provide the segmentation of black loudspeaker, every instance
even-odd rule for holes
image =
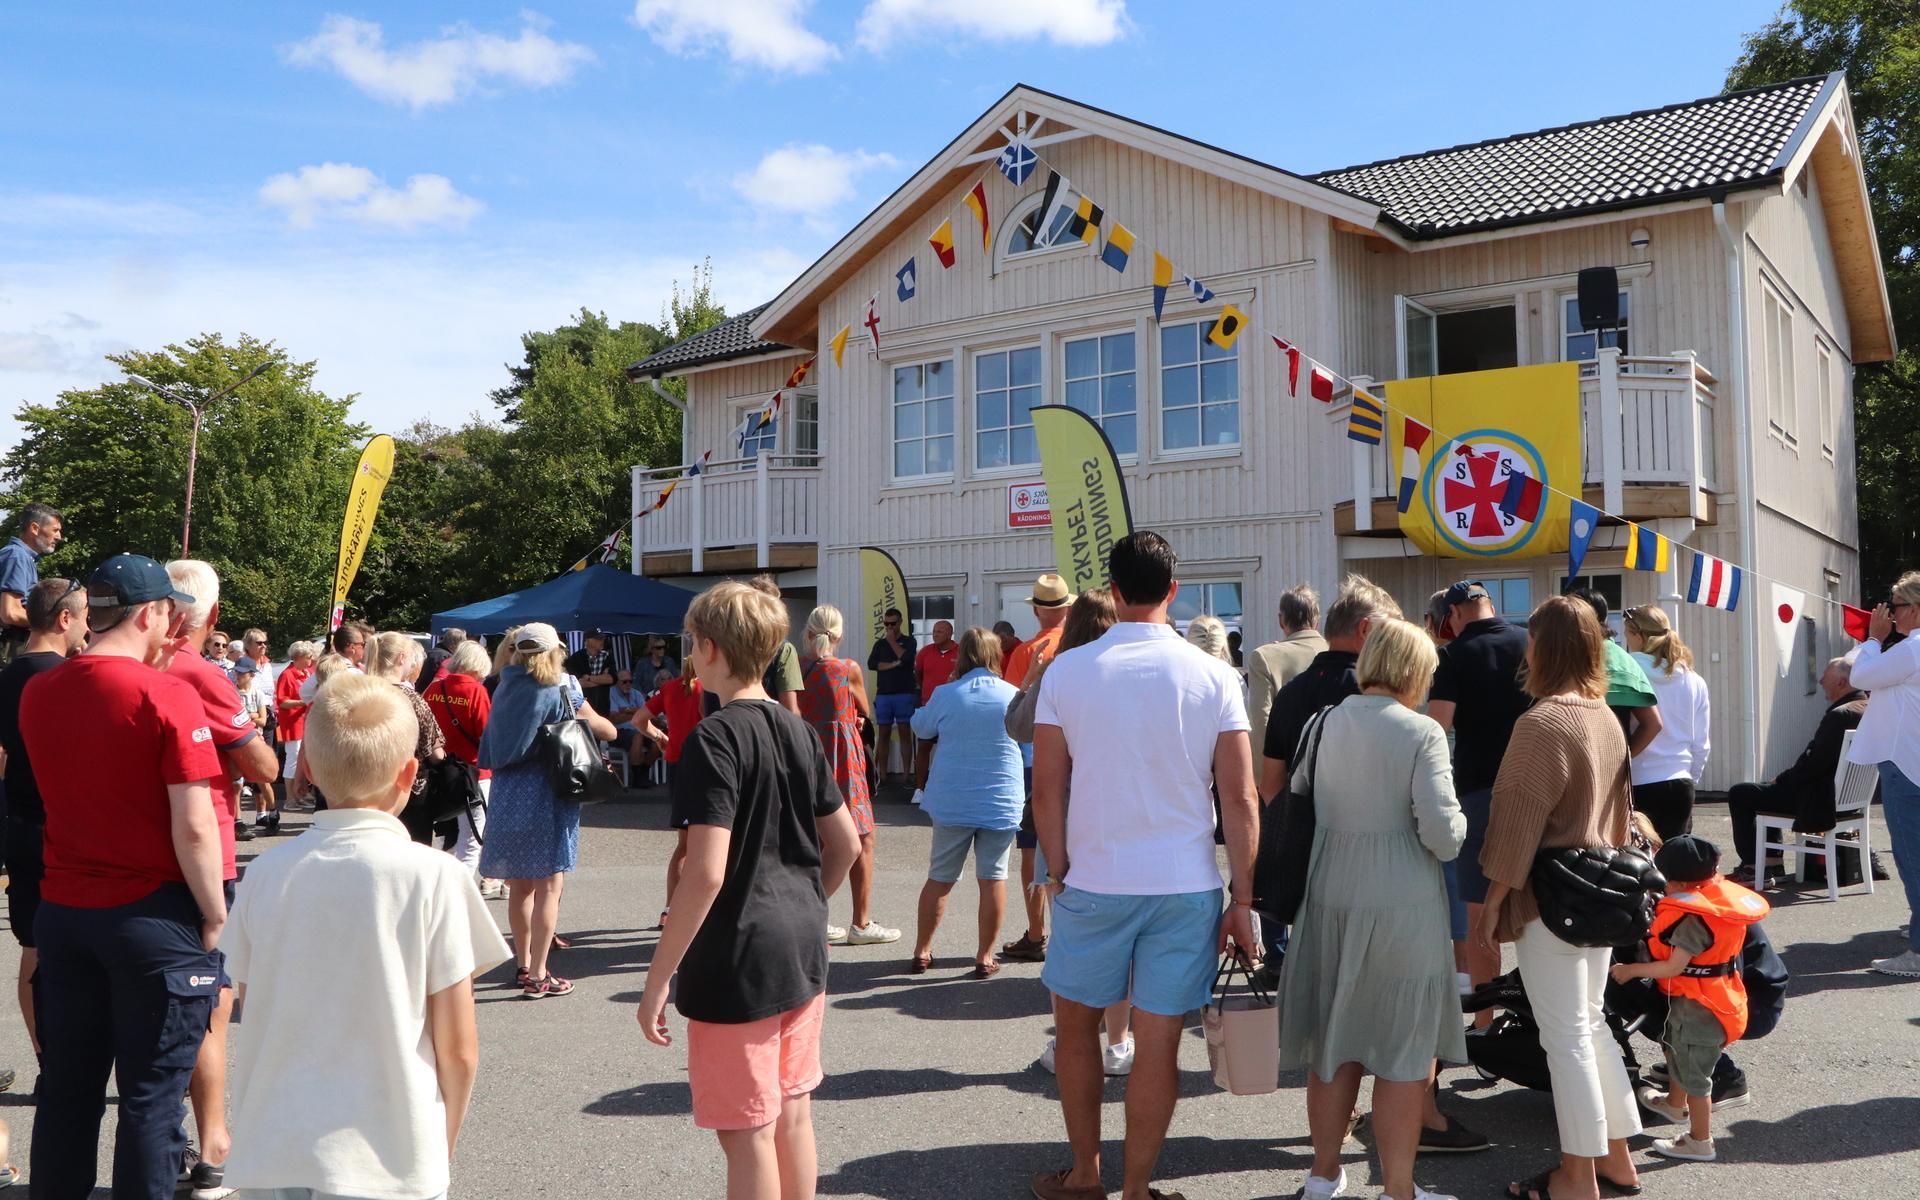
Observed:
[[[1619,293],[1617,272],[1614,266],[1584,268],[1578,274],[1578,310],[1582,329],[1588,331],[1617,327],[1619,323],[1618,298]]]

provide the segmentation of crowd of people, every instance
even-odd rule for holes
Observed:
[[[16,997],[38,1060],[31,1194],[73,1200],[92,1192],[109,1074],[121,1103],[111,1171],[116,1195],[441,1197],[478,1068],[473,980],[509,960],[526,999],[566,997],[575,985],[554,970],[564,880],[578,865],[582,807],[542,750],[570,722],[610,749],[655,743],[667,767],[676,847],[638,1019],[646,1040],[669,1046],[668,998],[684,1021],[695,1124],[716,1131],[734,1198],[811,1196],[829,947],[900,940],[873,912],[875,795],[898,751],[934,833],[907,972],[935,970],[934,937],[970,855],[979,894],[971,977],[990,980],[1007,960],[1041,962],[1056,1028],[1039,1061],[1057,1076],[1070,1160],[1031,1180],[1039,1200],[1105,1198],[1100,1115],[1103,1076],[1129,1074],[1122,1196],[1147,1200],[1178,1095],[1178,1051],[1188,1016],[1212,997],[1224,953],[1277,995],[1280,1068],[1304,1070],[1313,1162],[1300,1194],[1323,1200],[1347,1193],[1342,1157],[1367,1075],[1383,1196],[1440,1200],[1413,1178],[1420,1153],[1482,1150],[1490,1140],[1439,1108],[1438,1070],[1468,1061],[1462,996],[1497,986],[1510,945],[1552,1083],[1560,1158],[1508,1191],[1523,1200],[1637,1194],[1631,1141],[1648,1122],[1685,1125],[1649,1148],[1673,1160],[1713,1160],[1713,1111],[1751,1100],[1728,1049],[1772,1011],[1742,983],[1770,869],[1740,827],[1758,813],[1786,813],[1811,832],[1832,827],[1841,745],[1875,768],[1909,908],[1920,903],[1920,571],[1899,580],[1856,655],[1828,664],[1821,728],[1788,772],[1733,790],[1737,868],[1690,828],[1710,745],[1708,690],[1663,608],[1628,608],[1616,644],[1598,594],[1554,596],[1516,625],[1470,580],[1435,593],[1419,626],[1370,580],[1349,576],[1327,608],[1303,585],[1281,596],[1282,639],[1242,654],[1218,619],[1171,620],[1179,587],[1174,547],[1145,531],[1112,546],[1108,585],[1076,596],[1056,574],[1034,582],[1035,636],[938,622],[920,647],[895,610],[864,661],[840,657],[846,621],[833,605],[815,607],[794,647],[785,603],[771,578],[713,585],[688,608],[680,657],[658,638],[631,668],[617,667],[601,633],[571,656],[550,624],[508,630],[495,651],[453,629],[434,644],[353,621],[273,662],[266,630],[221,631],[220,580],[207,562],[114,555],[83,578],[39,578],[35,563],[61,540],[61,514],[32,504],[0,557],[0,740],[10,924],[23,949]],[[1666,886],[1644,945],[1577,944],[1544,918],[1543,857],[1650,853]],[[1298,911],[1257,919],[1256,856],[1284,805],[1312,814]],[[1606,1021],[1609,985],[1655,990],[1664,1060],[1635,1084]],[[239,876],[236,842],[279,829],[286,811],[313,813],[301,837],[275,840]],[[1920,931],[1873,970],[1920,979]],[[1017,849],[1024,929],[1002,943]],[[849,925],[831,925],[828,903],[847,884]],[[247,1013],[226,1075],[235,1008]],[[484,905],[506,900],[506,938]]]

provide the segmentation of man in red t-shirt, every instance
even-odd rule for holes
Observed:
[[[923,706],[929,702],[934,690],[950,680],[957,657],[958,646],[953,636],[953,624],[946,620],[939,620],[933,625],[931,642],[917,653],[915,669],[920,691],[920,702]]]
[[[36,932],[39,949],[37,1008],[43,1053],[31,1157],[36,1195],[86,1197],[96,1182],[98,1141],[109,1071],[115,1075],[120,1100],[112,1183],[116,1197],[164,1200],[173,1194],[186,1141],[180,1122],[181,1100],[215,1002],[222,963],[215,949],[225,922],[220,829],[210,785],[224,773],[200,701],[191,687],[154,669],[170,646],[176,607],[192,604],[157,561],[125,553],[106,560],[88,579],[90,644],[82,654],[32,680],[23,694],[21,726],[45,808],[44,875]]]
[[[203,646],[220,618],[219,580],[212,566],[200,560],[174,560],[165,569],[177,590],[196,598],[178,608],[172,657],[165,667],[167,675],[189,684],[200,698],[213,745],[223,768],[213,785],[213,797],[221,816],[222,869],[227,903],[231,906],[237,871],[234,839],[250,840],[255,833],[241,822],[238,777],[270,789],[279,765],[230,675],[204,657]],[[226,1034],[232,1006],[231,981],[222,973],[218,1000],[189,1089],[199,1134],[201,1160],[193,1169],[194,1191],[218,1191],[230,1143],[225,1114]]]

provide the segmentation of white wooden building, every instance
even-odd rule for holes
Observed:
[[[1025,86],[1012,89],[772,301],[634,366],[635,375],[686,380],[685,455],[714,450],[714,465],[632,529],[636,570],[686,583],[766,569],[781,577],[797,612],[819,600],[859,608],[859,547],[888,548],[909,576],[916,621],[1031,625],[1020,596],[1054,560],[1050,529],[1023,524],[1015,498],[1040,477],[1027,407],[1066,402],[1094,411],[1122,454],[1135,525],[1163,532],[1180,553],[1183,613],[1214,612],[1256,645],[1277,636],[1277,595],[1302,580],[1328,594],[1342,572],[1360,570],[1391,588],[1410,615],[1453,578],[1482,578],[1515,616],[1559,588],[1565,557],[1465,562],[1422,557],[1397,533],[1385,447],[1366,455],[1344,437],[1345,406],[1287,397],[1285,360],[1256,332],[1222,353],[1204,343],[1208,321],[1230,302],[1348,376],[1368,380],[1581,359],[1587,498],[1682,542],[1832,598],[1858,597],[1852,396],[1853,364],[1890,358],[1895,343],[1845,83],[1838,74],[1306,177]],[[1734,615],[1679,607],[1679,622],[1714,693],[1712,788],[1779,768],[1795,755],[1818,718],[1817,665],[1848,647],[1836,609],[1812,603],[1793,671],[1782,679],[1755,601]],[[956,266],[938,270],[925,239],[1016,134],[1141,239],[1129,270],[1116,274],[1085,245],[1033,249],[1045,168],[1016,190],[995,175],[991,258],[961,219]],[[1582,570],[1619,603],[1673,602],[1684,579],[1627,571],[1605,528]],[[1626,318],[1619,335],[1582,333],[1572,307],[1578,270],[1615,266]],[[1213,288],[1212,305],[1172,299],[1156,324],[1150,286],[1153,248]],[[822,358],[771,433],[738,446],[736,432],[807,356]],[[871,352],[860,329],[870,295],[892,296],[895,270],[911,255],[923,265],[917,298],[883,311],[882,352]],[[633,471],[636,512],[682,470]],[[826,343],[849,323],[856,335],[835,370]]]

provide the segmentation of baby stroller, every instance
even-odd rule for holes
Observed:
[[[1519,971],[1515,970],[1482,984],[1462,1000],[1462,1009],[1470,1014],[1497,1007],[1502,1009],[1487,1028],[1467,1031],[1466,1039],[1469,1062],[1485,1080],[1505,1080],[1534,1090],[1551,1091],[1548,1063]],[[1638,980],[1625,985],[1608,983],[1602,1011],[1630,1072],[1637,1072],[1640,1066],[1631,1046],[1631,1036],[1646,1018],[1622,1014],[1643,1012],[1645,1004],[1623,993],[1643,985],[1646,989],[1657,990],[1650,981]]]

